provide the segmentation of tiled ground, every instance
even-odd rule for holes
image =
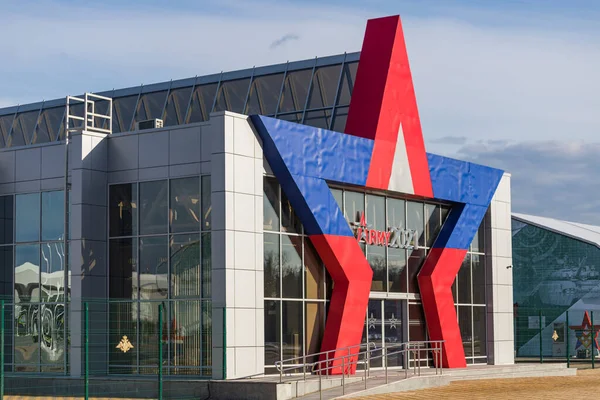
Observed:
[[[573,400],[597,398],[600,391],[600,369],[578,370],[577,376],[569,377],[528,378],[510,379],[502,379],[467,381],[456,381],[445,387],[416,391],[356,398],[362,400],[380,400],[433,399],[448,400],[483,399],[487,400],[506,399],[514,400],[543,399],[564,399]]]

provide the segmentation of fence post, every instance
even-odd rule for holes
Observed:
[[[569,313],[570,312],[566,311],[566,322],[565,326],[566,334],[566,350],[567,364],[567,368],[570,368],[570,358],[569,339],[569,329],[570,331],[569,324]]]
[[[540,353],[540,363],[543,363],[543,341],[542,336],[543,338],[542,331],[543,333],[542,320],[542,311],[540,308],[539,315],[539,343],[540,343],[539,347]]]
[[[1,299],[0,304],[0,357],[2,364],[0,368],[0,399],[4,399],[4,388],[5,390],[4,381],[5,357],[5,309],[4,311],[5,301]]]
[[[596,368],[596,339],[594,335],[594,312],[592,311],[590,312],[591,316],[592,330],[592,369]]]
[[[159,352],[158,363],[158,399],[162,400],[163,396],[163,370],[162,372],[163,357],[163,307],[160,303],[158,311],[158,334],[158,347]]]
[[[84,305],[84,365],[84,382],[85,400],[89,400],[89,315],[88,302],[85,302]]]

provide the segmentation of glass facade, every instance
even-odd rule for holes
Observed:
[[[299,357],[319,352],[331,290],[331,280],[315,250],[303,232],[303,228],[288,201],[274,178],[264,178],[264,263],[265,367],[271,367],[276,361]]]
[[[163,357],[165,369],[169,374],[210,375],[212,362],[211,306],[211,194],[209,176],[110,185],[109,190],[109,251],[110,343],[117,343],[125,335],[134,347],[131,351],[123,352],[115,348],[109,349],[109,372],[115,374],[156,374],[158,362],[158,318],[159,306],[163,311]]]
[[[540,314],[542,315],[541,326],[544,337],[542,341],[542,350],[545,357],[560,357],[564,359],[567,349],[573,358],[581,358],[577,351],[580,344],[577,340],[577,326],[581,325],[585,311],[590,312],[592,318],[597,320],[600,307],[600,249],[594,245],[560,233],[513,218],[512,224],[513,272],[513,288],[515,312],[515,348],[517,357],[540,356]],[[568,350],[563,338],[569,334],[570,347]],[[555,341],[551,338],[555,331],[560,338]],[[565,315],[569,311],[569,324]]]
[[[408,341],[427,340],[427,331],[418,288],[417,275],[450,210],[450,205],[420,202],[349,190],[334,188],[332,193],[359,242],[374,273],[362,340],[378,348]],[[318,352],[332,286],[332,282],[313,248],[303,235],[302,227],[275,178],[266,177],[264,181],[264,217],[265,365],[267,369],[280,359],[286,360]],[[484,238],[485,226],[484,222],[475,237],[452,288],[468,364],[487,362],[486,351],[485,260]],[[380,240],[371,231],[391,232],[388,241]],[[388,360],[390,366],[401,366],[402,359]],[[382,366],[381,359],[375,359],[372,366]]]
[[[289,63],[247,70],[175,81],[98,93],[113,98],[113,133],[132,131],[138,121],[157,118],[163,120],[165,126],[169,126],[207,121],[211,112],[227,110],[239,113],[265,115],[327,129],[344,130],[348,108],[358,65],[359,52],[343,55]],[[53,142],[64,138],[64,100],[55,100],[34,104],[24,105],[0,109],[0,148]],[[107,102],[96,102],[96,112],[106,112]],[[83,107],[75,105],[71,112],[76,115],[83,114]],[[104,128],[105,121],[98,119],[98,126]]]
[[[4,196],[0,197],[0,217],[2,224],[0,235],[0,259],[2,271],[1,297],[13,305],[12,309],[5,308],[5,318],[14,320],[13,324],[5,325],[5,368],[10,371],[19,372],[39,372],[62,373],[66,371],[65,349],[68,345],[68,337],[64,319],[69,299],[70,281],[65,279],[64,262],[64,191],[53,191]]]

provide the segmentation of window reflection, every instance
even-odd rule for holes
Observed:
[[[406,228],[406,220],[405,216],[406,212],[405,207],[405,202],[406,201],[392,198],[387,198],[387,228]]]
[[[162,115],[168,91],[162,91],[142,94],[138,102],[136,112],[134,119],[134,124],[141,121],[153,119],[162,119]]]
[[[188,106],[192,92],[192,87],[189,86],[171,90],[167,102],[164,118],[164,126],[170,126],[184,124]]]
[[[122,184],[110,186],[109,195],[109,231],[111,237],[128,236],[137,234],[137,214],[138,210],[137,201],[137,184]]]
[[[249,78],[235,80],[222,82],[218,92],[214,111],[230,111],[238,113],[242,113],[248,92],[250,82]]]
[[[264,178],[263,187],[264,194],[263,196],[264,230],[273,231],[279,231],[279,186],[277,182],[274,178]]]
[[[251,86],[248,101],[245,112],[246,115],[259,114],[266,115],[275,114],[277,107],[277,103],[283,80],[283,73],[275,74],[255,77]]]
[[[347,191],[349,192],[345,192],[345,200],[344,205],[345,207],[344,214],[348,223],[359,222],[361,214],[364,213],[364,194],[356,192],[351,192]]]
[[[279,297],[280,289],[280,285],[279,281],[280,275],[280,258],[279,235],[264,233],[264,293],[265,297]]]
[[[302,298],[302,276],[303,272],[302,259],[302,238],[297,236],[281,235],[282,245],[281,271],[282,277],[282,297],[289,298]]]
[[[282,301],[282,329],[283,333],[282,338],[282,353],[283,359],[287,359],[302,356],[303,352],[303,303],[298,301]]]
[[[56,302],[61,300],[61,297],[64,293],[64,242],[51,242],[41,244],[41,275],[42,301]]]
[[[280,301],[265,300],[264,316],[265,348],[265,365],[274,365],[274,363],[281,360],[281,336],[279,327],[281,326],[281,314]]]
[[[170,244],[170,252],[171,274],[170,281],[172,297],[176,298],[187,297],[201,297],[201,287],[202,281],[200,261],[200,234],[191,234],[189,235],[175,235],[171,237]]]
[[[486,307],[476,307],[476,306],[472,308],[473,314],[473,338],[474,356],[484,356],[487,354],[486,351],[487,340],[486,333]]]
[[[212,196],[211,181],[211,175],[201,176],[201,189],[202,201],[201,199],[202,207],[202,230],[207,231],[211,229],[212,201],[211,194]]]
[[[371,225],[372,229],[380,230],[382,231],[386,229],[385,210],[385,198],[381,196],[367,195],[366,200],[367,209],[366,212],[367,223]]]
[[[14,199],[12,195],[8,196],[1,196],[0,199],[0,244],[13,244],[13,211]]]
[[[59,240],[63,237],[64,229],[64,191],[54,191],[52,192],[42,192],[42,240]]]
[[[218,84],[216,83],[213,83],[196,87],[193,94],[187,123],[193,123],[206,121],[209,119],[209,115],[212,111],[213,106]]]
[[[374,291],[382,292],[386,290],[387,286],[386,279],[387,281],[387,269],[385,253],[385,248],[381,246],[369,245],[367,247],[367,260],[373,271],[373,276],[371,290]]]
[[[351,93],[352,93],[358,67],[358,62],[353,62],[351,63],[345,63],[344,65],[342,78],[337,101],[338,105],[350,105]]]
[[[191,232],[199,230],[200,218],[200,182],[198,177],[175,179],[170,181],[170,210],[169,215],[171,228],[171,232]]]
[[[37,243],[32,245],[20,245],[15,247],[15,302],[36,302],[40,300],[40,287],[39,283],[40,267],[40,247]]]
[[[146,234],[167,233],[168,202],[167,190],[167,180],[162,181],[142,182],[139,184],[140,190],[140,234]]]
[[[295,233],[301,233],[301,224],[298,217],[295,212],[291,204],[283,191],[281,191],[282,204],[281,207],[281,227],[282,231],[286,232]]]
[[[304,238],[304,252],[305,274],[305,297],[312,299],[325,299],[325,270],[314,248],[308,239]]]
[[[463,343],[464,350],[466,358],[473,355],[472,340],[472,306],[458,306],[458,316],[459,326]]]
[[[419,246],[425,246],[424,223],[424,204],[409,201],[405,204],[407,204],[407,214],[406,225],[407,229],[417,230],[418,242]]]
[[[139,286],[140,300],[148,299],[166,299],[168,295],[168,253],[166,237],[161,236],[159,237],[146,237],[140,239]]]
[[[437,238],[442,226],[440,209],[439,205],[425,204],[425,217],[426,223],[425,227],[426,245],[428,247],[432,247],[434,242]]]
[[[305,106],[310,82],[312,73],[312,69],[301,70],[288,72],[285,79],[283,91],[281,95],[278,112],[279,113],[304,110]]]
[[[16,242],[30,242],[39,241],[40,235],[40,193],[34,193],[30,194],[16,195]]]
[[[137,242],[133,239],[110,239],[109,248],[110,275],[109,286],[110,299],[138,299],[138,294],[137,290],[138,286],[137,265]]]
[[[471,255],[467,254],[463,262],[459,271],[457,279],[458,299],[458,303],[463,304],[467,304],[471,303]]]
[[[388,285],[388,290],[391,292],[406,292],[406,250],[395,248],[388,248]]]
[[[341,65],[337,64],[324,67],[320,67],[316,69],[313,77],[309,99],[307,108],[311,109],[327,107],[333,106],[333,105],[340,76]]]

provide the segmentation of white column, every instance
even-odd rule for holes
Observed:
[[[514,364],[514,340],[512,255],[511,212],[511,197],[510,174],[505,173],[492,200],[489,211],[489,222],[487,230],[487,248],[491,250],[486,257],[487,274],[486,278],[487,288],[487,334],[488,338],[487,351],[489,363],[495,365]]]
[[[223,339],[226,339],[226,379],[232,379],[262,373],[264,366],[264,310],[263,269],[263,161],[261,145],[246,116],[225,112],[212,114],[208,128],[212,149],[211,165],[212,207],[212,287],[213,379],[223,379]],[[225,311],[226,323],[222,324]]]

